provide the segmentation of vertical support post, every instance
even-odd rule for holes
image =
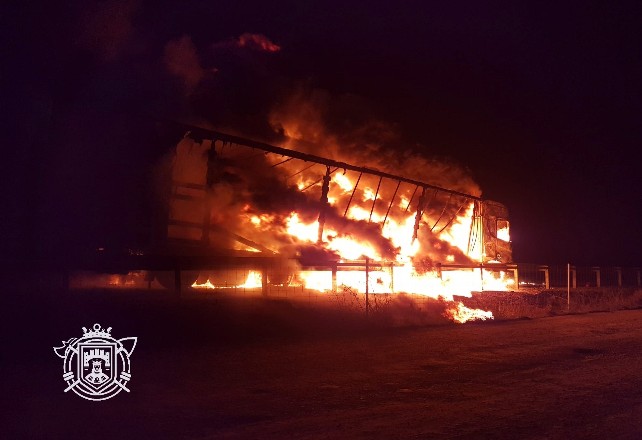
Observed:
[[[480,263],[480,267],[479,265],[480,271],[480,281],[481,285],[480,290],[481,291],[483,292],[484,288],[483,284],[484,280],[483,271],[483,263]]]
[[[484,201],[479,201],[479,220],[478,224],[479,230],[479,238],[478,236],[480,247],[480,256],[482,263],[486,255],[485,240],[484,235],[485,231],[484,218],[485,212],[484,205]]]
[[[596,287],[599,288],[601,287],[601,271],[600,267],[593,267],[592,269],[595,274],[596,278]]]
[[[337,266],[336,261],[332,266],[332,292],[335,293],[337,292]]]
[[[391,262],[390,265],[390,269],[391,281],[390,288],[391,292],[389,293],[394,293],[394,262]]]
[[[412,241],[414,243],[418,236],[418,231],[420,222],[423,215],[423,211],[425,202],[426,192],[426,188],[423,186],[421,195],[420,195],[416,211],[414,227]]]
[[[571,287],[573,288],[577,288],[577,271],[575,266],[572,266],[571,269],[571,274],[572,280]]]
[[[518,268],[516,265],[513,270],[513,274],[514,280],[515,290],[518,291],[519,289],[519,277]]]
[[[437,268],[438,276],[440,280],[443,280],[442,265],[439,261],[437,264]]]
[[[570,263],[567,263],[567,311],[571,310],[570,309],[570,295],[571,277],[571,267]]]
[[[368,317],[369,313],[369,259],[370,258],[366,257],[365,264],[365,277],[366,275],[365,283],[365,301],[366,317]]]
[[[549,267],[547,266],[539,266],[539,271],[544,272],[545,282],[545,289],[550,289],[550,284]]]
[[[330,180],[330,168],[329,165],[326,169],[326,173],[323,179],[322,188],[322,192],[320,200],[321,204],[320,211],[318,219],[319,223],[318,230],[318,238],[317,243],[320,244],[323,242],[323,232],[326,219],[326,211],[328,204],[328,196]]]
[[[267,297],[268,293],[268,270],[266,265],[261,266],[261,279],[262,295]]]
[[[617,285],[620,289],[622,286],[622,269],[621,267],[617,267],[615,268],[617,279]]]

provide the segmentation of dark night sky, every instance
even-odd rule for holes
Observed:
[[[2,68],[4,118],[9,127],[4,136],[10,170],[3,175],[6,198],[2,227],[10,251],[59,245],[73,235],[77,241],[115,230],[145,215],[128,188],[145,186],[140,169],[154,154],[131,115],[203,118],[260,137],[266,132],[265,110],[287,90],[301,85],[325,91],[336,103],[358,98],[356,109],[396,126],[406,143],[428,155],[452,158],[469,169],[487,197],[507,204],[511,213],[514,257],[517,262],[640,265],[642,261],[640,149],[642,142],[642,3],[577,1],[544,5],[540,2],[303,2],[242,2],[230,1],[153,2],[133,1],[70,1],[57,9],[35,3],[4,6],[2,29],[5,58]],[[168,42],[189,39],[199,69],[184,69],[181,84],[166,66]],[[256,50],[238,51],[231,47],[243,33],[261,34],[282,48],[272,55]],[[182,50],[182,63],[195,67],[189,50]]]

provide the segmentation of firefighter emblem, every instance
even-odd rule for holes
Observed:
[[[99,401],[108,399],[123,391],[130,392],[126,385],[131,378],[130,363],[130,357],[137,343],[137,337],[129,337],[116,340],[111,335],[111,327],[104,329],[97,323],[89,330],[83,326],[83,336],[79,338],[71,338],[60,347],[54,347],[55,354],[64,359],[63,378],[67,385],[65,392],[72,390],[78,395],[88,400]]]

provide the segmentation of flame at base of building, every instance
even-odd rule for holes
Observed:
[[[468,308],[460,301],[455,300],[454,296],[471,297],[470,285],[477,283],[481,288],[490,285],[501,291],[511,284],[512,279],[507,279],[504,272],[493,273],[485,269],[488,284],[484,283],[479,276],[479,270],[469,271],[458,270],[449,272],[446,277],[439,277],[438,272],[431,272],[421,275],[416,274],[407,275],[408,268],[403,266],[395,266],[391,263],[385,264],[372,263],[373,267],[380,267],[367,272],[360,270],[337,271],[303,270],[291,275],[285,283],[278,285],[282,288],[300,288],[322,295],[331,295],[339,293],[358,295],[383,295],[408,294],[414,297],[427,297],[443,302],[445,307],[444,316],[457,323],[464,323],[469,321],[493,319],[493,312]],[[216,279],[197,280],[191,287],[195,289],[213,290],[262,289],[264,284],[262,272],[251,270],[244,282],[238,284],[222,283],[217,284]],[[344,264],[363,264],[363,262],[344,262]],[[400,280],[400,284],[395,286],[395,276]]]

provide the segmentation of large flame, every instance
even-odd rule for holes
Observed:
[[[320,292],[327,292],[342,286],[363,293],[405,293],[443,299],[451,304],[445,315],[457,322],[492,318],[492,313],[466,308],[455,296],[470,297],[473,291],[507,290],[513,280],[503,272],[484,269],[480,263],[487,261],[481,238],[480,214],[473,199],[438,191],[427,191],[412,185],[357,172],[334,169],[273,154],[248,154],[248,149],[222,147],[206,142],[198,144],[186,138],[178,145],[173,177],[174,181],[190,181],[204,186],[206,174],[212,180],[206,164],[207,150],[218,148],[218,160],[223,159],[215,177],[211,196],[215,203],[209,221],[222,226],[281,255],[299,257],[313,249],[338,262],[359,260],[363,263],[357,270],[338,270],[334,281],[328,271],[300,271],[287,282]],[[342,153],[337,140],[296,120],[296,124],[281,120],[282,131],[290,136],[291,142],[284,146],[295,149],[300,146],[294,141],[311,137],[315,140],[324,139],[329,143],[328,152],[338,160],[361,164],[421,180],[433,177],[441,184],[453,173],[446,168],[416,157],[398,158],[386,155],[388,161],[374,160],[360,153]],[[460,174],[454,173],[447,187],[478,196],[478,189]],[[197,223],[202,220],[202,212],[173,206],[174,217]],[[260,274],[251,274],[245,282],[236,287],[257,287],[261,285]],[[509,242],[507,227],[496,230],[497,239]],[[193,287],[218,288],[209,279]],[[234,243],[236,249],[258,250]],[[367,274],[364,261],[372,262]]]

